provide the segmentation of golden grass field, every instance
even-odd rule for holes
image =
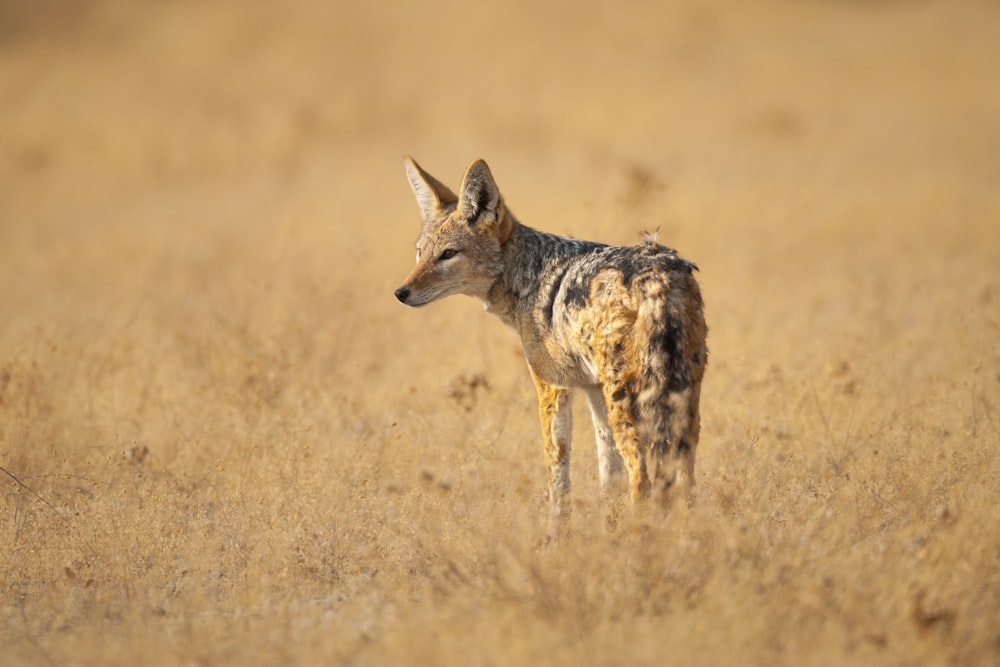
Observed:
[[[1000,4],[983,0],[557,3],[404,3],[9,0],[0,3],[0,660],[3,665],[273,664],[430,665],[1000,665],[1000,211]],[[710,331],[696,502],[690,510],[606,528],[596,503],[596,457],[585,404],[577,403],[572,526],[567,540],[545,549],[545,482],[534,392],[514,334],[464,296],[415,312],[391,295],[411,267],[419,217],[401,163],[405,153],[454,187],[472,158],[486,157],[508,202],[524,223],[549,231],[628,245],[650,229],[699,265]]]

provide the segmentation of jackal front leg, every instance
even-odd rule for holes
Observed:
[[[548,490],[550,507],[549,540],[555,539],[570,513],[568,498],[570,487],[569,467],[572,433],[572,417],[570,395],[567,389],[551,385],[542,380],[532,370],[532,375],[538,393],[540,417],[544,448],[544,456],[548,474]]]

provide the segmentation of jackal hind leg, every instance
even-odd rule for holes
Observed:
[[[623,509],[621,494],[625,483],[624,463],[615,443],[613,432],[609,422],[607,408],[602,389],[598,386],[585,389],[591,413],[597,449],[599,486],[599,512],[603,515],[607,528],[612,531],[617,528]]]
[[[685,501],[690,505],[694,499],[695,475],[694,469],[696,452],[700,437],[700,382],[692,386],[687,397],[687,409],[688,419],[686,425],[686,432],[679,442],[681,446],[678,449],[679,464],[677,471],[677,483],[679,490],[686,495]]]
[[[616,445],[623,461],[628,475],[630,499],[633,506],[650,496],[650,481],[648,475],[646,457],[640,446],[640,441],[636,421],[636,397],[626,381],[619,379],[603,383],[602,390],[606,405],[608,422],[612,431]]]
[[[657,470],[655,486],[655,492],[662,505],[667,508],[689,506],[693,500],[695,454],[700,434],[700,423],[698,407],[698,387],[690,387],[682,391],[671,393],[663,408],[668,411],[663,421],[668,425],[669,432],[666,441],[655,442],[654,448],[657,458]]]
[[[532,372],[539,399],[539,413],[543,437],[544,455],[548,476],[548,492],[550,508],[550,515],[547,539],[551,541],[557,539],[567,524],[571,509],[569,503],[570,481],[569,468],[572,433],[572,415],[570,394],[567,389],[554,386],[545,382]]]
[[[598,469],[600,489],[603,495],[609,495],[615,491],[623,476],[624,470],[623,461],[615,443],[613,432],[609,423],[608,413],[602,390],[598,387],[586,388],[586,394],[590,408],[594,428],[598,459]]]

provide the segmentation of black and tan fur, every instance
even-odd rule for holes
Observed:
[[[581,389],[588,399],[597,439],[600,483],[605,493],[624,465],[633,504],[655,493],[664,504],[677,489],[686,495],[694,482],[693,469],[700,428],[699,407],[700,388],[707,359],[706,334],[702,300],[692,264],[672,250],[649,239],[634,247],[616,247],[543,233],[520,224],[506,206],[485,162],[478,160],[468,168],[457,196],[407,157],[406,170],[424,220],[417,246],[417,266],[394,295],[404,304],[418,307],[457,292],[479,298],[490,311],[519,333],[537,390],[549,480],[553,532],[568,512],[571,423],[570,390]]]

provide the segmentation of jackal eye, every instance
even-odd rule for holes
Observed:
[[[458,250],[452,249],[449,248],[443,251],[440,255],[437,261],[444,261],[452,258],[458,254]]]

